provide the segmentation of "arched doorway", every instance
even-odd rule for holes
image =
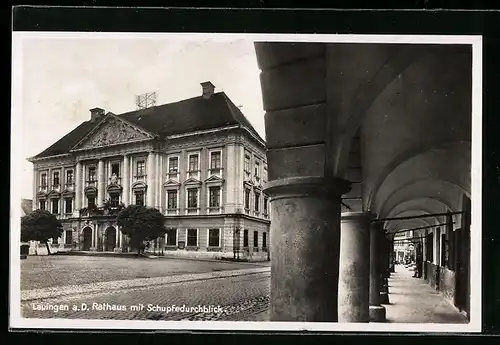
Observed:
[[[108,227],[106,230],[105,237],[105,241],[104,250],[107,251],[114,251],[114,250],[116,243],[116,229],[113,227]]]
[[[92,229],[89,227],[87,227],[83,229],[82,234],[83,232],[83,237],[82,250],[85,251],[89,251],[92,245]]]

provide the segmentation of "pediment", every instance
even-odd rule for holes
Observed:
[[[245,180],[244,183],[245,186],[250,188],[254,187],[255,183],[254,185],[253,181],[249,180]]]
[[[189,185],[200,185],[202,182],[199,180],[193,177],[191,177],[185,181],[184,184]]]
[[[50,198],[59,198],[61,195],[61,193],[57,191],[53,190],[48,194],[49,199]]]
[[[115,115],[108,113],[103,120],[99,123],[81,140],[73,147],[71,151],[85,150],[135,142],[143,141],[153,139],[155,135],[144,130],[127,121],[126,121]]]
[[[205,183],[210,184],[221,184],[225,181],[223,179],[216,175],[214,175],[205,180]]]
[[[47,193],[42,191],[41,191],[37,193],[37,197],[40,198],[45,198],[47,197]]]
[[[177,181],[173,179],[170,179],[164,183],[163,186],[166,187],[179,187],[180,185],[181,184]]]

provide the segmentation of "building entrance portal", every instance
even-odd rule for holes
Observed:
[[[83,239],[82,250],[85,251],[89,251],[92,245],[92,229],[89,227],[85,227],[87,228],[83,229]]]
[[[116,229],[112,227],[108,227],[106,230],[106,235],[105,233],[106,241],[105,239],[104,251],[113,251],[115,247],[116,243]]]

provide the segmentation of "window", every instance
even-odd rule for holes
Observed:
[[[73,181],[73,170],[67,170],[66,173],[66,184],[71,184],[75,183]]]
[[[187,190],[188,192],[188,208],[197,208],[198,206],[198,189],[196,188],[191,188]]]
[[[250,207],[249,208],[250,202],[250,191],[249,189],[245,189],[245,209],[249,209]]]
[[[46,204],[45,200],[40,200],[39,203],[39,209],[41,210],[45,210],[46,206]]]
[[[111,207],[118,207],[120,201],[119,200],[119,193],[110,193],[110,199]]]
[[[262,246],[263,248],[267,248],[267,233],[265,232],[263,232],[262,237]]]
[[[264,214],[268,214],[268,197],[264,196],[264,200],[263,209]]]
[[[136,175],[139,177],[145,176],[145,161],[143,160],[139,161],[137,161],[136,166]]]
[[[220,198],[221,192],[220,187],[210,187],[209,190],[209,207],[214,207],[212,208],[220,207]]]
[[[248,173],[250,173],[250,156],[247,154],[245,154],[244,163],[244,171]]]
[[[268,178],[268,174],[267,165],[264,165],[263,178],[263,182],[266,183]]]
[[[112,175],[116,175],[118,178],[120,175],[120,164],[118,163],[112,163],[111,168],[111,173]]]
[[[254,231],[253,236],[253,247],[256,248],[258,247],[258,231]]]
[[[65,244],[67,245],[71,245],[72,243],[72,233],[74,233],[70,230],[66,230],[65,233]]]
[[[60,180],[59,171],[58,173],[57,171],[53,173],[53,185],[55,186],[59,186],[60,184]]]
[[[248,247],[249,241],[248,234],[248,230],[246,229],[244,230],[243,243],[243,247]]]
[[[177,157],[170,157],[168,163],[168,170],[169,174],[174,174],[178,173],[179,169],[179,158]]]
[[[177,229],[168,229],[166,233],[166,245],[169,246],[176,246],[177,244]]]
[[[172,191],[167,191],[167,208],[170,209],[177,209],[177,200],[178,192],[175,190],[170,190]]]
[[[89,167],[88,171],[89,175],[89,177],[88,181],[96,181],[96,168],[94,167]]]
[[[95,197],[93,196],[89,196],[87,197],[88,203],[88,209],[90,210],[95,209]]]
[[[192,154],[188,156],[190,157],[189,158],[188,171],[191,172],[197,171],[198,169],[199,158],[198,154]]]
[[[136,192],[135,194],[136,202],[135,204],[139,206],[144,206],[144,192]]]
[[[54,214],[58,214],[59,212],[59,200],[57,199],[53,199],[52,202],[52,213]]]
[[[441,262],[441,266],[444,267],[449,267],[449,242],[447,239],[446,233],[441,235],[442,243]]]
[[[187,246],[197,246],[198,244],[198,233],[197,229],[188,229],[187,234]]]
[[[254,199],[255,203],[255,211],[258,212],[259,210],[260,197],[260,193],[256,192],[255,193],[255,201]]]
[[[47,175],[46,173],[42,173],[41,176],[41,185],[42,187],[46,187],[47,185]]]
[[[433,260],[433,241],[434,241],[433,237],[433,233],[431,233],[427,235],[426,252],[426,261],[432,262]]]
[[[65,201],[65,213],[67,213],[68,214],[73,212],[73,199],[71,198],[66,198]]]
[[[213,169],[221,169],[221,152],[219,151],[215,151],[217,152],[211,152],[210,168]]]
[[[218,229],[209,229],[209,241],[208,246],[211,247],[219,247],[220,245],[220,230]]]
[[[257,160],[255,163],[254,172],[254,174],[257,180],[258,179],[260,178],[260,164]]]

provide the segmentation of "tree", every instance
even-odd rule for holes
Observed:
[[[121,228],[122,232],[130,237],[132,248],[139,250],[140,244],[146,240],[152,240],[164,235],[166,233],[166,229],[164,225],[164,217],[158,209],[137,205],[130,205],[118,212],[117,219],[117,223]]]
[[[56,217],[56,216],[46,210],[36,210],[22,217],[21,222],[21,242],[38,241],[45,244],[49,255],[51,255],[50,248],[48,242],[49,238],[57,238],[61,236],[63,231],[62,225]]]

